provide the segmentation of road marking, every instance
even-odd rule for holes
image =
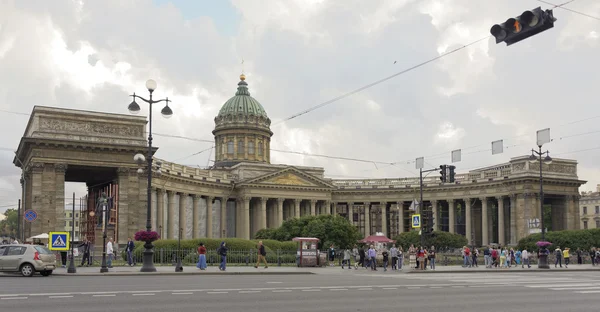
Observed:
[[[301,291],[306,292],[317,292],[322,290],[320,289],[304,289]]]
[[[100,294],[96,295],[93,295],[93,297],[113,297],[117,295],[115,294]]]
[[[65,296],[72,295],[72,293],[38,293],[34,294],[30,294],[30,296]]]
[[[419,289],[422,287],[406,287],[409,289]]]
[[[357,290],[361,291],[374,290],[371,288],[360,288]]]
[[[284,282],[272,281],[271,282],[267,282],[267,284],[280,284]]]
[[[463,288],[466,286],[460,285],[458,286],[452,286],[452,288]]]
[[[207,292],[207,294],[226,294],[229,292],[225,291],[220,291],[222,292]]]
[[[262,291],[239,291],[239,293],[259,293]]]
[[[346,291],[349,289],[341,288],[343,289],[337,288],[333,288],[335,289],[330,289],[330,291]]]
[[[0,298],[5,297],[17,297],[21,295],[15,294],[7,294],[5,295],[0,295]]]
[[[49,296],[49,299],[54,299],[69,298],[73,298],[73,296],[71,295],[65,295],[61,296]]]
[[[548,289],[558,291],[563,290],[596,290],[600,289],[600,287],[564,287],[560,288],[550,288]]]
[[[432,289],[440,289],[444,287],[434,286],[433,286],[429,288]]]
[[[273,290],[272,292],[276,293],[291,292],[291,290]]]
[[[384,290],[396,290],[399,288],[392,287],[389,287],[385,288],[381,288]]]
[[[194,293],[190,292],[175,292],[177,293],[172,293],[172,295],[191,295]]]
[[[152,296],[156,294],[154,293],[136,293],[131,295],[135,296]]]
[[[22,299],[26,299],[29,297],[3,297],[1,298],[0,299],[3,300],[7,300]]]
[[[575,293],[586,294],[591,294],[600,293],[600,290],[592,290],[590,291],[575,291]],[[4,299],[6,298],[1,298]]]

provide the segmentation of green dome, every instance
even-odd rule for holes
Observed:
[[[245,76],[241,74],[240,78],[241,80],[238,84],[237,92],[234,97],[230,98],[222,107],[219,112],[218,116],[237,115],[244,115],[248,116],[252,115],[256,116],[260,116],[268,118],[266,112],[260,103],[255,99],[251,97],[248,89],[248,85],[245,81]]]

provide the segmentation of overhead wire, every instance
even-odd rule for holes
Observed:
[[[571,12],[577,14],[590,18],[600,21],[600,17],[595,16],[582,12],[565,7],[563,6],[576,0],[569,1],[559,5],[546,1],[542,0],[536,0],[539,2],[553,6],[553,8],[557,8]]]

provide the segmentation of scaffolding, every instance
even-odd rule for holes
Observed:
[[[80,199],[80,215],[81,219],[80,226],[80,231],[82,238],[86,238],[91,243],[95,245],[96,241],[96,235],[102,231],[102,209],[98,207],[98,199],[102,193],[106,194],[108,201],[108,207],[109,213],[108,218],[107,231],[114,230],[115,242],[118,237],[118,233],[116,225],[118,222],[118,185],[115,183],[110,183],[100,187],[88,189],[88,194]]]

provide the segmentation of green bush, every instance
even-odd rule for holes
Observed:
[[[563,249],[568,246],[573,251],[577,250],[578,248],[585,251],[589,251],[592,247],[596,247],[600,246],[600,229],[589,229],[585,230],[575,230],[553,231],[545,233],[545,240],[554,244],[549,248],[554,249],[559,246]],[[521,250],[525,248],[531,251],[537,251],[538,249],[535,243],[541,240],[541,233],[536,233],[523,238],[518,243],[518,248]]]
[[[461,248],[466,245],[467,245],[468,241],[463,235],[440,231],[436,231],[431,235],[427,235],[425,239],[425,247],[435,246],[437,250],[442,250],[456,248]],[[399,246],[402,246],[404,250],[407,250],[411,244],[417,247],[421,245],[421,235],[416,231],[411,231],[409,232],[405,232],[400,234],[394,238]]]

